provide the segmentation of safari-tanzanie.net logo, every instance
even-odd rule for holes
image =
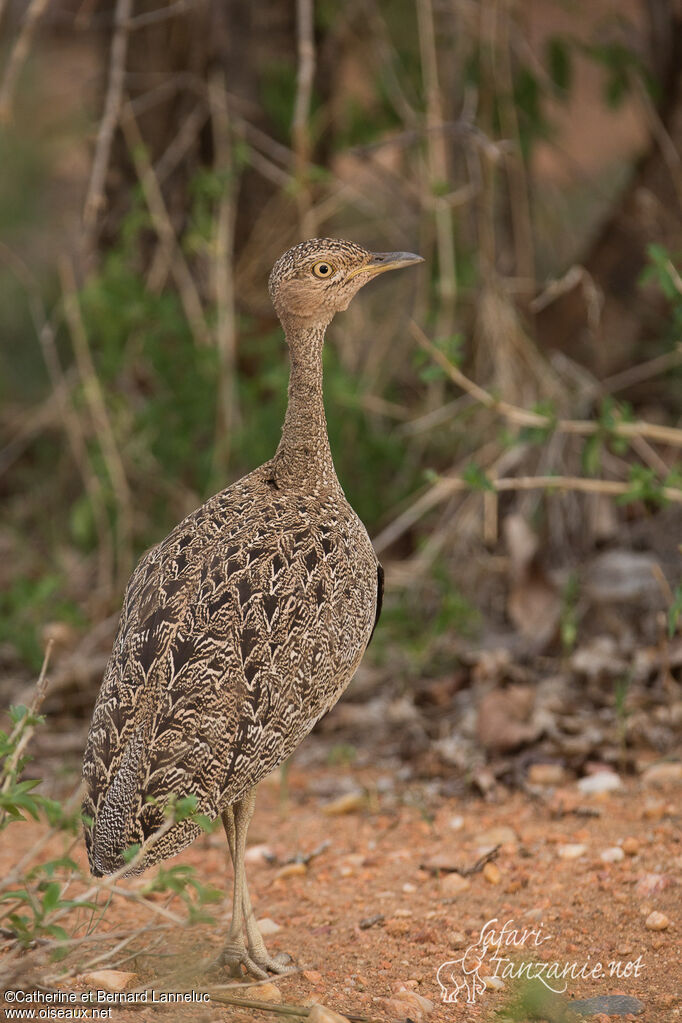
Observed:
[[[498,927],[498,918],[493,918],[483,926],[476,941],[467,947],[459,957],[443,962],[436,972],[442,999],[446,1004],[459,1001],[473,1004],[486,990],[486,981],[496,977],[503,982],[521,979],[541,981],[552,993],[563,994],[572,980],[600,980],[607,977],[617,978],[638,977],[644,966],[641,955],[635,960],[614,960],[605,964],[600,961],[564,962],[533,958],[535,951],[552,939],[552,935],[544,934],[542,922],[538,927],[517,928],[511,918]],[[517,954],[521,949],[530,955],[520,960]]]

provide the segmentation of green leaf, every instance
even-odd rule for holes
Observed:
[[[462,474],[462,478],[472,489],[476,490],[489,491],[494,492],[495,488],[493,484],[482,468],[472,461],[465,469]]]
[[[547,45],[547,62],[550,76],[556,89],[566,98],[572,84],[573,72],[572,55],[567,40],[560,36],[555,35],[549,38]]]
[[[50,882],[45,889],[42,900],[42,907],[45,915],[54,910],[59,902],[61,890],[61,885],[57,882]]]
[[[674,636],[682,617],[682,583],[675,588],[673,602],[670,607],[668,613],[668,635],[671,640]]]

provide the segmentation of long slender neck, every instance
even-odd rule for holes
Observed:
[[[286,341],[289,347],[291,365],[288,392],[288,404],[280,442],[273,461],[276,477],[292,482],[329,484],[336,481],[327,430],[323,399],[322,351],[325,329],[323,325],[311,327],[295,327],[285,324]]]

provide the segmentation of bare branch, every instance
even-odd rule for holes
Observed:
[[[31,0],[18,37],[10,54],[3,79],[0,85],[0,124],[5,124],[10,121],[13,100],[17,79],[26,60],[39,21],[47,7],[49,0]]]
[[[105,182],[114,134],[118,123],[122,103],[128,38],[128,24],[131,14],[133,0],[117,0],[115,15],[115,27],[110,54],[108,84],[103,115],[100,124],[91,174],[85,203],[83,219],[86,233],[91,233],[104,202]]]

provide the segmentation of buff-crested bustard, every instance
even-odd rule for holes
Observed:
[[[213,819],[221,815],[234,867],[233,917],[220,961],[237,977],[244,971],[258,978],[285,970],[290,957],[270,957],[256,923],[245,878],[244,851],[258,782],[286,759],[342,694],[358,667],[380,613],[383,573],[363,524],[348,503],[334,469],[327,432],[322,391],[322,347],[327,326],[364,284],[386,271],[421,262],[421,257],[403,252],[374,254],[351,242],[315,238],[295,246],[278,259],[269,278],[270,295],[285,332],[291,363],[287,408],[281,440],[273,458],[203,504],[142,557],[129,582],[116,639],[94,711],[84,759],[86,842],[91,871],[100,876],[122,868],[125,851],[159,833],[137,863],[136,872],[180,851],[195,839],[202,829],[191,817],[169,825],[164,812],[170,797],[195,796],[197,811]]]

